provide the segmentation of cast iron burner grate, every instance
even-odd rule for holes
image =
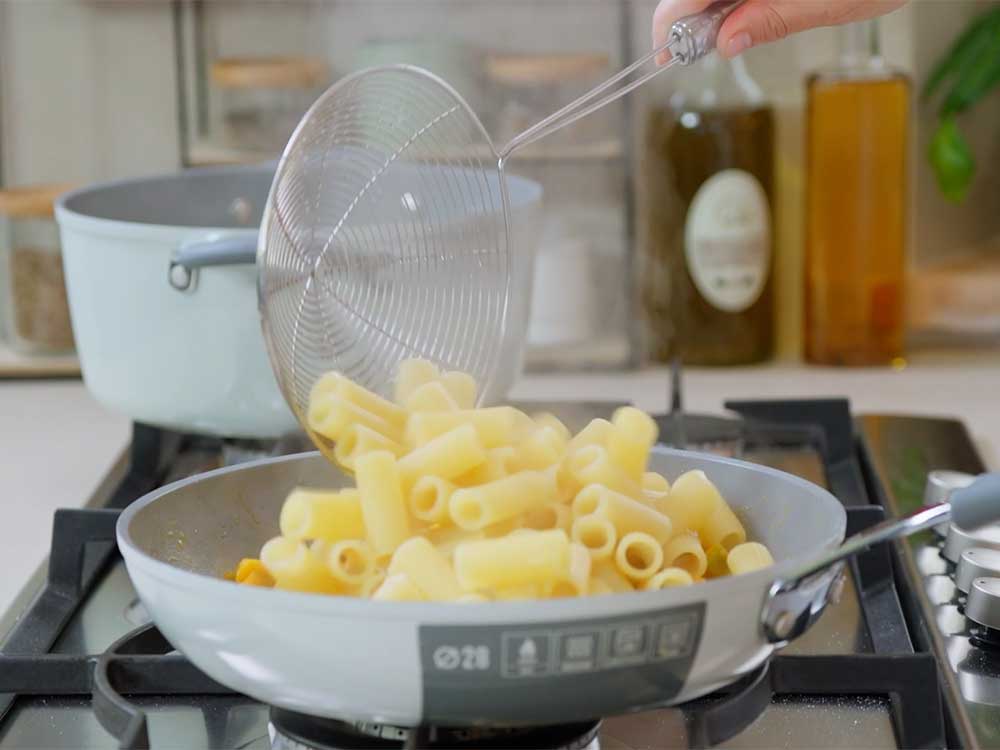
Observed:
[[[429,750],[457,750],[467,748],[478,750],[505,750],[509,748],[533,748],[551,750],[583,750],[592,744],[598,736],[600,721],[595,721],[540,727],[502,728],[479,727],[457,728],[431,727],[404,728],[381,724],[353,723],[314,717],[278,708],[271,708],[270,718],[277,735],[271,744],[277,750],[335,750],[346,748],[361,750],[388,750],[418,748]]]

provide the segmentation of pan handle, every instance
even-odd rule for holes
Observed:
[[[903,538],[950,520],[964,529],[975,529],[1000,519],[1000,474],[983,474],[969,486],[955,491],[947,503],[920,509],[902,518],[886,520],[851,537],[839,547],[804,565],[790,575],[773,583],[766,598],[761,617],[762,628],[767,641],[778,644],[785,643],[804,633],[819,616],[824,608],[836,581],[842,573],[845,560],[879,543]]]
[[[182,245],[171,257],[168,269],[168,281],[173,288],[179,291],[189,291],[196,282],[197,269],[209,266],[244,264],[252,264],[256,261],[257,245],[257,236],[240,235],[192,242]]]

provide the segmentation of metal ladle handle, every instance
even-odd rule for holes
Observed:
[[[772,584],[762,615],[762,625],[768,640],[777,643],[788,641],[802,634],[820,614],[826,601],[828,591],[839,574],[843,561],[880,543],[903,538],[950,520],[963,529],[972,530],[1000,520],[1000,473],[982,475],[971,484],[952,493],[948,502],[927,508],[922,508],[902,518],[886,520],[850,537],[839,547],[811,561],[798,570]]]
[[[674,23],[665,43],[569,104],[514,137],[499,153],[501,163],[515,151],[571,124],[619,99],[675,64],[686,66],[695,62],[714,50],[719,31],[724,21],[745,0],[719,0],[701,12],[680,19]],[[669,51],[671,56],[668,62],[619,87],[615,86],[644,67],[664,51]]]

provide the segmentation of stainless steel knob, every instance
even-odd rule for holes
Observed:
[[[977,578],[972,583],[969,593],[965,612],[968,619],[980,625],[993,629],[1000,629],[1000,578]]]
[[[928,473],[924,494],[924,504],[929,506],[943,503],[948,501],[952,492],[970,485],[976,479],[975,475],[949,470],[935,470]],[[943,523],[934,527],[934,531],[941,536],[947,536],[948,523]]]
[[[968,531],[952,524],[948,528],[942,553],[944,558],[957,565],[963,552],[969,549],[978,547],[996,550],[1000,550],[1000,525],[988,525],[974,531]]]
[[[968,594],[973,581],[979,578],[1000,578],[1000,551],[981,547],[974,547],[963,552],[960,557],[955,577],[955,582],[957,589],[964,593]]]

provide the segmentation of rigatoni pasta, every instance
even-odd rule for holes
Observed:
[[[475,380],[461,372],[441,372],[433,363],[410,359],[401,366],[390,401],[333,372],[321,377],[313,387],[306,421],[313,433],[333,442],[332,459],[354,475],[355,486],[342,489],[296,488],[286,498],[279,517],[280,536],[265,543],[258,558],[245,558],[228,577],[240,584],[397,602],[426,601],[467,603],[607,595],[691,585],[705,579],[750,572],[774,563],[766,546],[747,540],[746,528],[703,471],[691,471],[671,480],[647,468],[650,449],[657,439],[656,422],[632,406],[617,410],[610,421],[596,418],[575,436],[552,414],[527,415],[511,407],[474,408],[478,396]]]

